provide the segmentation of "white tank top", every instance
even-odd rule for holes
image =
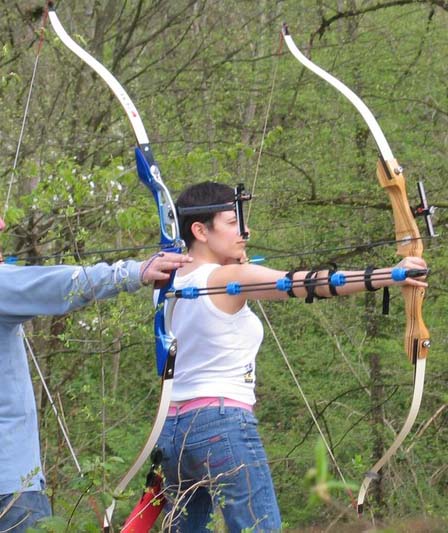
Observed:
[[[178,342],[178,351],[176,359],[172,398],[173,402],[203,397],[225,397],[253,405],[255,401],[255,364],[256,356],[263,338],[263,327],[261,321],[246,305],[234,315],[220,310],[213,304],[209,296],[202,296],[195,300],[179,299],[174,308],[172,328]],[[208,278],[212,271],[221,266],[217,264],[205,264],[185,276],[176,275],[174,283],[176,289],[188,287],[206,287]]]

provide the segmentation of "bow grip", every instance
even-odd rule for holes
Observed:
[[[154,331],[156,346],[156,351],[157,371],[159,376],[163,376],[166,379],[172,377],[174,373],[174,362],[177,351],[177,345],[176,340],[171,330],[171,322],[172,314],[175,302],[175,299],[167,299],[167,293],[173,291],[173,283],[176,271],[172,271],[170,275],[170,279],[159,289],[154,320]],[[179,247],[171,247],[163,250],[167,252],[181,253],[182,249]]]
[[[397,254],[402,257],[413,256],[422,257],[423,251],[423,245],[419,230],[408,202],[405,180],[400,166],[394,158],[386,161],[381,158],[377,165],[377,177],[381,186],[388,192],[392,206],[397,244]],[[426,358],[430,347],[430,336],[423,319],[422,308],[425,295],[425,289],[420,287],[412,287],[406,286],[401,289],[405,303],[406,324],[405,339],[405,350],[411,363],[415,364],[417,359]]]
[[[165,306],[159,306],[155,314],[154,323],[154,328],[156,348],[156,353],[157,371],[159,376],[163,376],[164,379],[171,379],[174,375],[174,364],[177,351],[177,341],[171,334],[166,332],[165,317]],[[174,303],[174,299],[170,301]]]

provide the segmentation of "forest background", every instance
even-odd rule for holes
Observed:
[[[289,370],[267,325],[257,368],[257,415],[270,462],[286,530],[347,531],[388,524],[392,531],[447,530],[448,512],[446,322],[447,302],[445,250],[448,100],[448,4],[441,0],[346,1],[294,0],[193,0],[158,0],[57,2],[58,15],[69,33],[112,71],[129,92],[141,114],[165,180],[174,197],[185,185],[209,179],[256,189],[250,216],[250,256],[263,255],[268,265],[283,269],[316,267],[333,263],[344,269],[397,263],[390,205],[375,176],[376,146],[357,112],[341,95],[299,64],[280,43],[281,22],[286,21],[297,44],[314,61],[350,86],[371,107],[406,174],[411,205],[418,205],[417,181],[423,179],[430,203],[436,206],[436,238],[423,240],[431,275],[423,314],[432,339],[423,404],[413,433],[384,470],[382,479],[372,487],[364,523],[357,522],[336,467],[315,452],[319,434],[290,371],[296,376],[346,480],[359,486],[365,472],[393,440],[408,412],[412,391],[412,368],[403,351],[405,319],[400,290],[392,290],[390,316],[381,316],[381,293],[329,300],[306,305],[301,300],[264,305],[289,362]],[[44,1],[3,1],[0,10],[0,139],[0,199],[3,213],[8,189],[12,191],[5,217],[9,228],[1,242],[4,254],[17,257],[19,264],[91,263],[151,255],[158,241],[158,216],[152,198],[137,179],[133,157],[133,135],[121,107],[100,79],[61,44],[48,24],[38,46]],[[90,503],[93,495],[99,509],[140,448],[150,430],[160,391],[155,369],[151,293],[147,289],[136,296],[125,295],[66,317],[38,318],[26,327],[30,340],[86,476],[79,477],[39,379],[35,379],[44,463],[55,514],[54,531],[97,531],[99,527]],[[135,494],[120,502],[116,521],[122,521],[138,497],[144,472],[131,484]],[[22,141],[17,155],[22,121],[38,49],[39,58]],[[315,469],[325,472],[320,480]]]

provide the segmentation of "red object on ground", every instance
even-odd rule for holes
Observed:
[[[161,490],[161,477],[157,475],[157,479],[154,484],[146,490],[133,510],[126,520],[125,524],[121,530],[121,533],[148,533],[154,524],[163,508],[165,503],[165,498]]]

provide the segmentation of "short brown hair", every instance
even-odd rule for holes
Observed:
[[[181,193],[176,202],[176,207],[195,207],[229,203],[235,201],[235,194],[234,189],[224,184],[210,181],[206,181],[190,186]],[[185,242],[187,248],[190,248],[194,240],[191,227],[194,222],[200,222],[206,224],[210,227],[213,227],[213,219],[217,213],[211,213],[179,215],[179,225],[181,237]]]

